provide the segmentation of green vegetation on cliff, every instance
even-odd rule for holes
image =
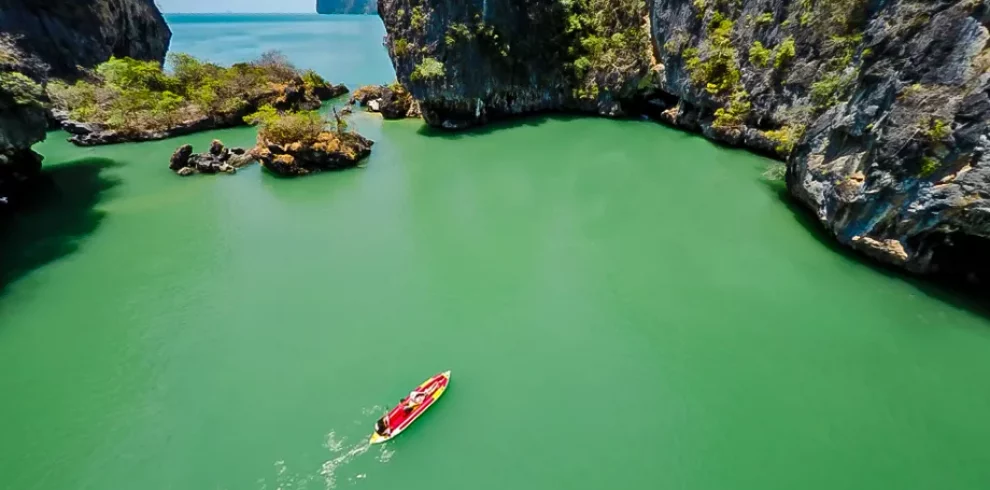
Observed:
[[[854,71],[849,73],[837,72],[829,72],[820,79],[812,84],[810,94],[812,102],[820,109],[824,109],[832,106],[838,103],[848,92],[852,87],[859,72]]]
[[[410,77],[413,81],[424,80],[429,80],[441,78],[445,75],[445,67],[443,63],[434,58],[426,57],[416,66]]]
[[[749,60],[752,65],[761,68],[767,67],[771,56],[771,51],[765,47],[760,41],[755,41],[749,51]]]
[[[713,126],[717,128],[731,128],[743,126],[751,108],[751,104],[748,100],[748,93],[743,90],[733,93],[726,107],[718,108],[714,115]]]
[[[924,129],[924,134],[929,141],[936,144],[949,137],[952,133],[951,126],[944,120],[932,117],[927,120],[926,126]]]
[[[762,133],[774,143],[774,151],[782,157],[788,156],[804,133],[810,119],[847,98],[859,77],[859,67],[870,52],[862,49],[863,36],[861,29],[865,2],[861,0],[841,0],[829,1],[797,0],[788,7],[786,21],[779,26],[785,30],[780,37],[758,33],[748,46],[737,45],[740,32],[754,32],[773,21],[774,13],[748,14],[739,26],[733,17],[738,17],[742,4],[733,0],[693,0],[692,4],[702,25],[700,40],[693,47],[684,33],[676,33],[669,38],[664,46],[669,55],[681,58],[692,85],[710,95],[708,102],[714,104],[712,126],[723,129],[744,126],[752,108],[747,88],[743,83],[743,70],[773,69],[772,80],[786,81],[793,61],[798,55],[799,46],[795,36],[801,38],[801,49],[820,50],[822,62],[817,75],[807,86],[807,100],[772,116],[780,127]],[[740,62],[740,49],[748,62],[744,68]],[[752,86],[755,80],[748,78],[746,84]],[[775,37],[779,40],[775,45],[771,44]]]
[[[647,67],[642,62],[650,51],[649,33],[643,19],[647,16],[646,2],[641,0],[568,0],[563,3],[567,11],[566,32],[575,40],[567,49],[575,77],[581,82],[574,95],[580,98],[596,98],[601,88],[618,93],[635,75],[643,76]]]
[[[42,87],[24,74],[17,72],[0,72],[0,93],[5,93],[12,98],[15,104],[22,105],[41,105],[44,95],[44,91]]]
[[[705,37],[699,47],[685,48],[681,55],[685,61],[685,67],[693,85],[704,90],[710,95],[724,101],[724,105],[715,110],[712,126],[721,129],[738,128],[744,126],[752,106],[748,99],[749,95],[741,81],[742,76],[737,50],[732,42],[731,35],[735,25],[734,21],[718,10],[708,11],[707,8],[721,6],[720,2],[706,2],[702,0],[696,0],[693,5],[700,10],[698,14],[706,23]],[[748,58],[751,64],[757,67],[764,67],[768,65],[772,53],[757,40],[749,49]]]
[[[792,17],[796,17],[801,27],[809,27],[818,33],[826,35],[842,35],[847,34],[859,28],[866,16],[866,10],[867,0],[798,0],[792,8]]]
[[[926,178],[932,175],[940,169],[941,163],[939,160],[933,157],[926,156],[922,157],[921,170],[920,168],[919,177]]]
[[[44,76],[45,66],[37,59],[24,53],[16,46],[14,38],[8,34],[0,33],[0,94],[9,99],[18,105],[41,105],[44,98],[44,91],[41,85],[32,79],[30,75],[40,78]]]
[[[777,130],[764,131],[764,135],[775,143],[775,151],[782,156],[786,156],[790,154],[797,143],[803,135],[806,128],[802,125],[786,125]]]
[[[141,61],[128,58],[113,58],[97,66],[89,78],[70,85],[63,82],[54,82],[48,85],[48,93],[56,108],[67,111],[72,120],[85,123],[95,123],[115,131],[136,133],[167,130],[178,125],[194,121],[227,119],[241,115],[265,103],[296,105],[305,101],[318,104],[319,95],[332,90],[329,84],[316,73],[297,70],[279,52],[269,52],[252,62],[225,67],[202,61],[186,54],[169,55],[170,73],[155,61]]]
[[[795,42],[793,37],[786,37],[779,45],[774,48],[773,59],[774,57],[774,67],[779,70],[785,68],[795,56],[796,50]]]

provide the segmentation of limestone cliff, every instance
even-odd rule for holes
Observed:
[[[428,124],[455,129],[514,114],[551,110],[583,111],[613,116],[643,112],[726,143],[747,146],[788,160],[787,185],[793,197],[810,208],[837,239],[878,259],[913,271],[961,274],[978,281],[990,280],[986,250],[990,250],[990,162],[986,153],[990,135],[990,48],[990,0],[527,0],[470,0],[455,3],[436,0],[381,0],[380,11],[388,32],[387,42],[399,79],[417,97]]]
[[[89,68],[114,56],[162,60],[167,50],[171,34],[164,19],[151,0],[0,0],[0,211],[17,203],[29,183],[39,175],[41,157],[30,150],[31,145],[44,139],[47,125],[42,86],[50,77],[73,78],[79,75],[81,68]]]
[[[16,203],[18,192],[39,174],[42,159],[30,149],[31,145],[44,139],[47,126],[46,111],[42,103],[43,95],[42,86],[34,80],[45,77],[47,67],[37,59],[19,50],[8,36],[0,34],[0,212]]]
[[[127,56],[139,59],[163,59],[169,45],[171,33],[163,17],[152,0],[0,0],[0,31],[18,39],[17,43],[24,52],[33,54],[49,65],[51,77],[64,78],[78,75],[78,67],[88,68],[107,60],[112,56]]]
[[[377,13],[377,0],[317,0],[317,13],[322,14],[373,14]]]

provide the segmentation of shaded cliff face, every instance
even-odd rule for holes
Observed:
[[[39,176],[41,157],[30,150],[31,145],[44,139],[47,123],[42,85],[49,77],[72,78],[80,74],[79,68],[89,68],[114,56],[127,56],[144,59],[164,60],[171,34],[164,19],[151,0],[0,0],[0,211],[17,204],[33,180]]]
[[[42,158],[30,150],[31,145],[44,139],[47,128],[46,110],[43,105],[43,88],[36,80],[44,79],[48,67],[38,59],[20,50],[9,36],[0,33],[0,214],[9,207],[16,205],[20,194],[40,172]]]
[[[462,128],[504,116],[540,111],[568,109],[615,115],[622,113],[621,101],[634,95],[636,86],[648,72],[650,55],[645,4],[638,0],[586,0],[566,3],[558,0],[470,0],[462,2],[403,0],[381,0],[380,12],[387,29],[387,43],[399,78],[422,103],[423,116],[430,124],[450,128]],[[595,26],[574,26],[573,21],[595,15],[590,7],[609,7],[610,19],[616,27],[613,32],[598,32]],[[581,45],[582,39],[590,36],[609,37],[623,35],[623,47],[612,51],[608,60],[594,54],[598,47]]]
[[[322,14],[373,14],[377,13],[377,0],[317,0],[317,13]]]
[[[171,33],[164,19],[152,0],[0,0],[0,30],[15,37],[21,50],[36,56],[50,66],[50,75],[59,78],[78,76],[77,66],[90,67],[107,60],[112,56],[163,60],[170,41]]]
[[[671,124],[701,132],[710,138],[745,146],[788,159],[787,185],[792,195],[810,208],[839,240],[879,259],[914,271],[964,273],[974,280],[990,280],[990,269],[981,257],[990,247],[990,168],[984,153],[988,140],[990,51],[987,47],[990,0],[654,0],[648,3],[622,0],[490,0],[464,3],[455,7],[440,1],[382,0],[381,15],[387,26],[389,48],[399,78],[421,102],[427,123],[455,129],[511,114],[545,110],[582,110],[611,116],[645,111]],[[636,33],[647,32],[643,49]]]
[[[703,8],[677,0],[657,0],[652,12],[655,45],[665,66],[660,88],[680,98],[680,106],[668,113],[674,122],[697,128],[714,139],[776,151],[789,158],[788,186],[793,196],[810,208],[839,240],[880,260],[920,272],[951,272],[986,276],[988,269],[977,251],[990,245],[990,221],[987,216],[990,170],[984,156],[990,113],[988,101],[987,1],[884,1],[838,0],[830,2],[780,1],[749,2],[738,10],[713,0]],[[734,114],[733,105],[739,93],[748,105],[736,122],[719,127],[718,109]],[[727,61],[719,66],[719,28],[712,25],[729,21]],[[720,92],[698,82],[732,83],[731,87]]]

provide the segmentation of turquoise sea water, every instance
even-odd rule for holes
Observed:
[[[221,64],[230,64],[256,58],[267,50],[278,50],[290,56],[293,62],[301,68],[316,70],[336,83],[345,83],[349,85],[390,83],[396,77],[386,50],[382,44],[385,33],[383,24],[377,16],[296,15],[244,14],[171,14],[166,17],[174,34],[170,50],[174,52],[187,52]]]
[[[254,144],[254,129],[238,128],[165,141],[79,150],[55,133],[37,147],[58,187],[48,205],[22,218],[0,248],[0,488],[15,490],[150,490],[481,489],[983,490],[990,481],[990,391],[990,320],[970,308],[843,253],[760,175],[767,160],[649,122],[560,117],[531,118],[459,134],[434,133],[415,120],[384,122],[375,115],[355,114],[352,126],[378,143],[364,168],[291,180],[274,178],[253,166],[234,175],[177,177],[167,170],[168,155],[182,142],[203,150],[213,137],[239,147]],[[171,17],[175,49],[229,63],[274,48],[334,79],[354,84],[387,81],[392,77],[376,17],[212,17]],[[370,448],[365,442],[377,417],[424,378],[448,368],[454,372],[449,392],[411,429],[387,445]]]

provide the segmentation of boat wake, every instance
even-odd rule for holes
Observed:
[[[275,465],[276,473],[275,484],[272,488],[263,480],[259,481],[261,490],[306,490],[318,480],[322,480],[323,486],[326,490],[336,489],[340,485],[353,486],[367,478],[367,473],[352,472],[348,475],[345,471],[345,467],[354,462],[361,456],[371,451],[372,447],[367,437],[361,436],[360,442],[349,444],[347,437],[337,435],[336,431],[331,431],[326,435],[324,446],[331,454],[331,458],[322,464],[319,472],[306,475],[289,472],[285,461],[277,461]],[[375,461],[379,463],[388,463],[395,452],[387,449],[386,444],[375,446]],[[379,406],[362,409],[361,413],[365,417],[381,413],[383,409]],[[355,425],[368,425],[367,420],[356,420]]]
[[[337,438],[335,432],[330,432],[327,436],[327,440],[325,447],[335,456],[329,460],[324,462],[321,469],[320,474],[323,478],[327,489],[333,489],[337,487],[339,474],[342,466],[346,465],[357,457],[369,451],[371,446],[369,440],[363,440],[360,443],[348,446],[346,443],[346,438]],[[358,474],[347,478],[349,483],[354,483],[355,480],[364,478],[365,474]]]

